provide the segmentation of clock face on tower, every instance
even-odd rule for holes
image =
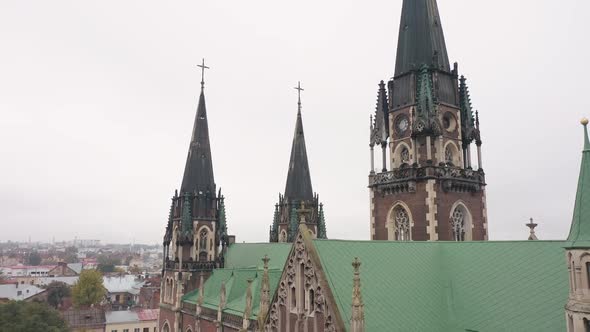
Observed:
[[[407,129],[409,125],[409,123],[407,117],[403,116],[400,116],[396,123],[396,130],[397,130],[399,134],[403,134]]]

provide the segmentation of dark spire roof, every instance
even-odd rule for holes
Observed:
[[[289,166],[285,192],[285,196],[289,201],[298,200],[313,200],[313,193],[310,173],[308,164],[301,113],[301,102],[299,98],[296,126],[292,146]]]
[[[450,72],[450,66],[438,9],[436,0],[404,0],[401,17],[396,60],[395,76],[400,75],[412,70],[418,70],[423,65],[430,67],[436,67],[445,71]]]
[[[211,196],[215,197],[215,187],[212,162],[209,138],[207,116],[205,102],[204,89],[203,82],[201,82],[201,90],[194,126],[181,187],[181,193],[190,192],[205,193],[210,192]]]

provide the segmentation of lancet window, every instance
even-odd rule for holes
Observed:
[[[445,148],[445,162],[448,163],[453,163],[453,153],[451,149],[450,145]]]
[[[453,240],[458,241],[465,241],[465,215],[463,211],[460,207],[456,207],[451,217],[451,221],[453,236]]]
[[[410,219],[408,214],[406,210],[402,207],[398,205],[394,211],[395,236],[395,241],[410,241]]]
[[[403,148],[402,148],[400,156],[401,158],[401,162],[404,163],[409,163],[410,159],[410,157],[409,150],[405,147]]]
[[[207,238],[208,234],[207,230],[203,229],[200,233],[199,238],[200,238],[199,245],[200,243],[200,248],[198,248],[202,251],[206,251],[207,249]]]

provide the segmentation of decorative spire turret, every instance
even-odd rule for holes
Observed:
[[[222,314],[226,304],[226,290],[225,281],[221,281],[220,291],[220,295],[217,313],[217,321],[220,322],[222,321]]]
[[[357,256],[352,263],[353,269],[353,282],[352,299],[351,322],[351,332],[364,332],[365,330],[364,326],[365,322],[364,311],[364,306],[362,298],[361,288],[360,273],[360,267],[361,263]]]
[[[327,239],[327,233],[323,208],[323,204],[321,202],[320,204],[319,212],[318,231],[317,238],[322,239]]]
[[[378,145],[384,143],[382,142],[387,142],[389,135],[389,125],[388,112],[389,112],[388,99],[384,81],[382,80],[379,85],[376,108],[375,112],[374,121],[371,125],[372,132],[370,144]]]
[[[288,241],[290,242],[294,241],[297,235],[298,230],[299,220],[296,206],[297,205],[293,204],[291,210],[288,228]]]
[[[258,316],[258,323],[259,327],[263,327],[270,305],[270,285],[268,269],[268,262],[270,260],[266,254],[262,259],[263,263],[263,274],[260,289],[260,300]]]
[[[270,236],[270,242],[278,242],[278,238],[279,226],[280,218],[279,205],[275,203],[275,209],[273,219],[273,223],[270,228],[270,233],[269,238]]]
[[[248,279],[247,282],[248,282],[246,295],[246,299],[245,307],[243,315],[242,328],[240,331],[244,331],[244,332],[248,331],[248,330],[250,323],[250,317],[252,313],[252,306],[253,308],[252,301],[252,287],[253,279]]]
[[[461,134],[463,143],[463,147],[469,145],[476,137],[475,123],[469,91],[467,86],[465,77],[461,75],[460,79],[459,92],[459,103],[461,119]]]
[[[188,194],[184,196],[184,200],[182,206],[181,229],[183,236],[188,236],[193,233],[192,232],[193,225],[192,224],[191,203],[191,199],[190,194]]]
[[[441,131],[439,123],[437,119],[437,109],[436,100],[433,88],[432,75],[427,66],[423,65],[418,76],[416,93],[417,107],[413,129],[412,136],[429,135],[436,136],[440,135]]]

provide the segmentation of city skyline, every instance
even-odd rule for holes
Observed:
[[[368,239],[369,116],[374,112],[379,80],[388,80],[393,74],[398,26],[390,25],[400,17],[401,1],[384,1],[367,6],[340,2],[316,4],[310,1],[281,5],[268,1],[256,5],[232,2],[161,8],[150,2],[138,7],[123,3],[116,13],[108,5],[61,2],[49,5],[39,1],[32,11],[29,5],[16,2],[0,4],[0,15],[7,52],[0,54],[0,104],[4,120],[0,125],[0,151],[6,162],[0,165],[4,185],[0,189],[0,217],[8,226],[0,237],[1,242],[74,238],[96,238],[106,242],[161,243],[171,197],[180,184],[199,93],[201,57],[210,65],[205,84],[215,181],[226,197],[229,233],[237,235],[237,242],[266,242],[278,194],[284,191],[297,106],[297,92],[292,88],[301,80],[304,125],[313,187],[324,203],[329,238]],[[590,115],[590,106],[583,98],[585,78],[590,72],[583,64],[590,47],[579,42],[590,27],[581,14],[590,10],[587,2],[571,0],[569,4],[501,1],[493,3],[465,0],[439,4],[451,62],[459,61],[459,71],[467,76],[473,104],[482,118],[483,167],[486,172],[490,240],[527,239],[530,216],[540,225],[536,230],[539,239],[565,239],[571,220],[580,155],[579,118]],[[127,16],[134,16],[134,26],[128,25]],[[331,25],[324,24],[328,14]]]

